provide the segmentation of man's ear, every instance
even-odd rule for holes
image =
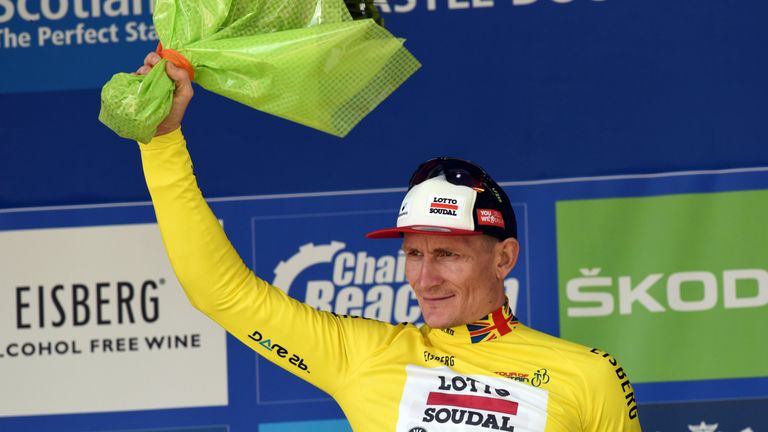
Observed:
[[[498,280],[503,281],[515,266],[519,253],[519,242],[513,238],[507,238],[497,244],[495,248],[496,258],[496,276]]]

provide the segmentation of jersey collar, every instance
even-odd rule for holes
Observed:
[[[502,306],[480,319],[468,324],[461,325],[446,329],[431,329],[430,334],[442,338],[447,338],[455,342],[467,342],[473,344],[482,343],[492,341],[512,332],[518,325],[520,324],[506,301]]]

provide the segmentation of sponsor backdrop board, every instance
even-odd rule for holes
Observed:
[[[766,321],[766,171],[758,169],[641,177],[624,174],[768,166],[766,107],[768,93],[765,20],[768,3],[707,0],[375,0],[388,26],[425,65],[343,140],[264,115],[198,88],[185,122],[198,178],[208,196],[227,197],[211,202],[245,262],[294,296],[321,308],[395,321],[420,319],[402,272],[397,241],[365,241],[364,231],[392,224],[402,191],[303,194],[307,192],[370,190],[402,185],[418,162],[442,153],[476,160],[507,185],[520,219],[523,259],[504,285],[518,315],[525,324],[602,348],[619,358],[633,379],[643,425],[648,431],[765,431],[768,398]],[[159,430],[240,431],[346,430],[341,412],[329,398],[254,354],[189,307],[165,259],[150,205],[138,202],[148,199],[136,150],[97,122],[100,88],[115,71],[132,71],[158,42],[150,19],[156,0],[0,0],[0,431],[115,431]],[[537,180],[612,175],[603,179]]]
[[[13,393],[4,391],[0,416],[10,416],[153,409],[202,406],[224,406],[228,404],[225,332],[190,306],[162,250],[162,242],[155,225],[144,224],[1,231],[0,236],[0,273],[3,279],[0,294],[0,323],[2,342],[0,377],[5,389],[16,389]]]
[[[765,419],[745,414],[756,406],[765,408],[768,395],[766,338],[759,323],[768,311],[765,278],[768,249],[762,221],[768,188],[768,169],[612,179],[568,180],[530,184],[505,183],[519,218],[523,256],[505,286],[521,321],[536,328],[593,346],[617,356],[632,379],[642,422],[660,431],[694,425],[722,423],[756,431],[768,428]],[[343,415],[329,397],[259,357],[230,337],[225,347],[222,333],[188,306],[166,263],[149,203],[80,208],[0,211],[0,242],[5,266],[3,272],[2,371],[11,371],[4,381],[32,391],[62,396],[84,386],[98,395],[60,401],[61,397],[29,399],[5,392],[0,428],[79,430],[86,424],[95,431],[110,426],[227,424],[234,430],[253,430],[254,423],[265,423],[261,430],[288,430],[299,421],[325,420],[317,430]],[[411,290],[403,276],[399,240],[367,240],[363,233],[393,224],[403,190],[210,200],[241,257],[261,276],[316,308],[391,321],[421,321]],[[150,338],[191,335],[200,334],[197,344],[150,349]],[[41,348],[41,341],[72,340],[82,353]],[[665,414],[683,406],[690,417]],[[143,388],[152,398],[136,398]],[[32,414],[71,414],[36,417]]]
[[[568,339],[600,345],[610,344],[622,352],[624,361],[634,364],[633,378],[635,382],[680,381],[768,376],[768,369],[768,357],[768,345],[743,342],[765,340],[764,329],[768,327],[768,272],[765,268],[768,256],[768,232],[765,228],[765,216],[768,212],[768,190],[747,191],[557,202],[558,263],[561,334]],[[704,356],[690,346],[716,346],[716,351]],[[626,329],[620,339],[614,333],[614,328]]]

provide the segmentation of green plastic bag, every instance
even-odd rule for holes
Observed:
[[[403,46],[403,40],[394,37],[371,19],[353,20],[343,0],[156,0],[153,20],[163,48],[171,48],[183,56],[194,67],[194,82],[209,90],[265,112],[342,137],[421,66]],[[150,142],[158,125],[170,111],[174,85],[164,72],[164,65],[158,64],[147,76],[117,73],[102,89],[99,120],[121,136],[143,142]]]

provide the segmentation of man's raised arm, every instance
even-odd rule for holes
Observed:
[[[150,143],[140,145],[145,178],[151,195],[165,247],[176,275],[193,305],[220,324],[234,336],[269,360],[331,394],[343,386],[368,355],[394,337],[398,327],[374,321],[339,317],[330,313],[318,311],[289,297],[283,292],[257,277],[243,262],[229,241],[216,217],[207,205],[197,184],[180,126],[184,113],[193,93],[186,71],[167,63],[167,73],[176,83],[173,107],[168,117],[158,128],[157,134]],[[146,74],[160,59],[156,54],[150,54],[137,73]]]

